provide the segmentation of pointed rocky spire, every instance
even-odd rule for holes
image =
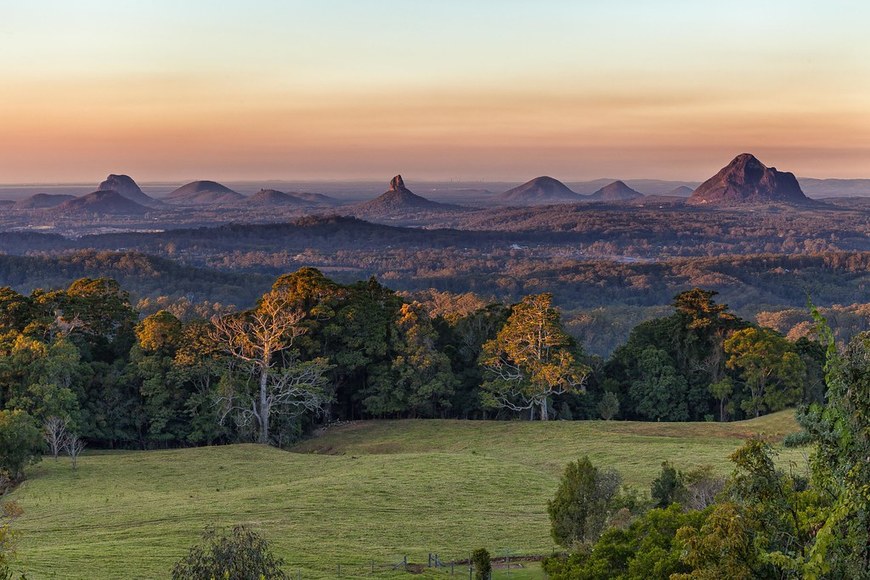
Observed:
[[[391,179],[390,184],[390,191],[398,191],[406,189],[401,175],[396,175]]]

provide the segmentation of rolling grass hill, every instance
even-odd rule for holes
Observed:
[[[371,564],[399,563],[406,554],[410,561],[426,563],[428,552],[437,552],[443,560],[466,558],[470,550],[484,545],[494,554],[543,554],[552,550],[546,507],[566,463],[587,453],[596,465],[618,468],[628,484],[644,490],[667,458],[683,469],[709,462],[724,474],[731,470],[726,457],[748,436],[761,433],[775,441],[796,428],[790,411],[755,420],[728,424],[702,423],[554,422],[385,421],[352,423],[333,428],[287,452],[252,444],[150,452],[94,452],[82,457],[75,473],[67,461],[45,460],[30,469],[30,478],[12,494],[26,512],[15,524],[20,540],[16,563],[32,578],[163,578],[208,524],[223,526],[246,522],[264,533],[293,574],[306,578],[336,578],[341,563],[343,578],[406,576],[380,566],[372,576]],[[801,466],[805,450],[790,450],[780,455],[780,462],[795,461]],[[536,577],[534,566],[521,577],[515,569],[511,578]],[[448,571],[421,577],[449,577]]]

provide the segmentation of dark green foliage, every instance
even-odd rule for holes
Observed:
[[[471,562],[474,570],[475,580],[490,580],[492,572],[491,557],[488,551],[484,548],[479,548],[472,553]]]
[[[599,402],[597,409],[601,418],[605,420],[610,420],[618,415],[620,407],[620,403],[618,395],[615,393],[610,391],[606,391]]]
[[[564,473],[554,499],[547,504],[551,523],[551,534],[556,543],[566,547],[570,547],[595,540],[603,530],[613,507],[613,503],[620,486],[621,478],[618,473],[612,470],[600,470],[592,465],[587,456],[575,462],[569,463]]]
[[[658,477],[651,482],[650,494],[655,503],[655,507],[664,508],[679,501],[680,497],[685,493],[685,488],[682,474],[672,466],[668,461],[662,462],[662,469]]]
[[[42,446],[42,439],[40,431],[32,417],[24,411],[18,410],[0,410],[0,479],[5,475],[13,480],[20,479],[23,475],[24,467],[39,457]]]
[[[799,422],[809,432],[816,447],[812,459],[812,483],[820,492],[834,499],[831,507],[818,531],[808,559],[806,572],[833,578],[865,578],[870,568],[870,471],[866,458],[870,457],[870,333],[862,333],[852,340],[844,353],[838,352],[832,332],[816,312],[820,336],[827,349],[825,369],[827,388],[825,405],[814,404],[805,412],[798,415]]]
[[[790,433],[784,437],[782,442],[784,446],[789,448],[805,446],[811,444],[813,441],[812,435],[808,432],[804,430]]]
[[[219,531],[210,527],[203,532],[201,543],[192,547],[187,555],[174,565],[171,576],[175,580],[269,580],[290,578],[282,569],[283,560],[274,556],[266,540],[258,533],[242,525],[236,525],[229,531]]]
[[[716,292],[694,289],[677,295],[674,301],[675,313],[668,317],[643,322],[633,329],[626,344],[618,348],[603,371],[618,387],[626,418],[673,421],[700,420],[724,406],[724,400],[710,393],[710,384],[722,380],[726,373],[723,343],[727,334],[747,324],[728,312],[727,306],[718,304],[713,299]]]
[[[588,549],[581,549],[565,557],[554,556],[545,560],[542,566],[552,580],[608,580],[614,578],[629,580],[668,580],[673,573],[686,572],[691,569],[681,561],[681,547],[674,541],[677,530],[687,526],[698,526],[703,520],[706,513],[695,511],[685,512],[676,504],[664,509],[652,509],[625,528],[610,528]]]

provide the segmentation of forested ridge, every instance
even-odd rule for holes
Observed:
[[[591,353],[608,357],[637,323],[666,314],[674,295],[694,287],[713,289],[734,312],[751,321],[760,316],[785,334],[799,324],[806,324],[808,298],[831,315],[832,325],[842,341],[866,328],[866,318],[858,313],[867,301],[870,266],[867,252],[828,252],[810,255],[754,255],[707,258],[679,258],[653,263],[631,263],[541,255],[536,249],[505,249],[483,256],[472,251],[446,248],[431,252],[399,247],[367,251],[360,248],[330,252],[220,254],[191,261],[180,255],[157,257],[130,251],[75,250],[57,255],[0,256],[0,282],[20,292],[65,286],[79,277],[112,277],[129,291],[135,308],[146,315],[167,307],[182,318],[190,308],[214,310],[251,307],[279,274],[303,264],[314,265],[342,284],[374,276],[398,291],[415,296],[421,293],[475,294],[486,301],[515,302],[528,294],[549,292],[562,311],[566,328]],[[787,316],[775,314],[783,309],[793,313]]]

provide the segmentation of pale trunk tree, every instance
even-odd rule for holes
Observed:
[[[307,330],[301,325],[305,315],[302,309],[287,307],[276,293],[270,292],[261,301],[257,308],[250,312],[213,318],[214,338],[230,356],[249,365],[257,383],[257,391],[248,404],[240,404],[234,395],[222,396],[220,402],[224,410],[222,419],[232,412],[240,413],[243,421],[253,418],[259,428],[258,441],[267,445],[270,440],[270,416],[274,407],[280,405],[288,405],[311,410],[320,408],[325,401],[322,391],[327,366],[323,360],[299,363],[292,359],[286,367],[281,367],[282,353],[292,348],[296,339]]]
[[[69,433],[66,437],[64,447],[71,459],[73,470],[77,469],[77,460],[79,456],[85,448],[85,443],[76,433]]]
[[[60,453],[64,447],[66,436],[66,422],[59,417],[55,416],[45,419],[43,426],[43,437],[47,444],[51,454],[56,461]]]

